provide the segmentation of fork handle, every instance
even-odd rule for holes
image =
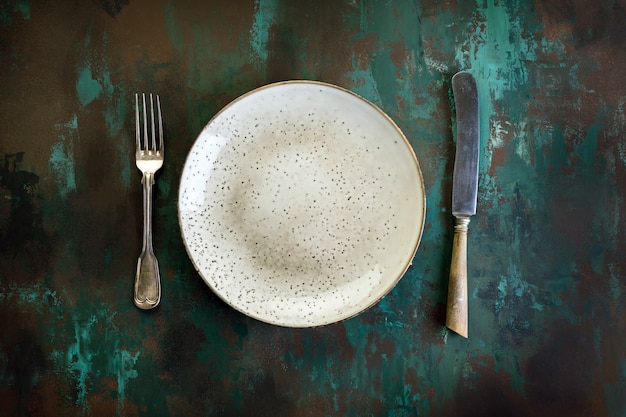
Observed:
[[[153,252],[152,239],[152,186],[154,183],[154,173],[146,172],[142,176],[143,192],[143,216],[144,220],[143,229],[143,244],[142,251],[138,259],[134,290],[134,301],[136,306],[142,309],[150,309],[155,307],[159,304],[161,296],[161,289],[158,262]]]

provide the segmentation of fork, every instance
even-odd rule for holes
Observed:
[[[164,156],[163,131],[160,101],[157,94],[156,99],[157,118],[155,127],[155,113],[153,95],[149,93],[149,113],[147,115],[146,94],[142,93],[140,98],[139,94],[135,94],[136,138],[136,166],[142,173],[143,195],[143,245],[141,253],[138,259],[134,288],[134,304],[141,309],[150,309],[155,307],[159,304],[161,296],[161,288],[158,262],[153,252],[152,237],[152,187],[155,181],[155,173],[163,166]],[[148,115],[150,124],[150,136],[148,132]],[[157,141],[157,129],[158,131],[158,144]]]

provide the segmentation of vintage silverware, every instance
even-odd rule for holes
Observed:
[[[468,338],[468,306],[467,283],[467,236],[470,217],[476,213],[480,140],[479,127],[479,107],[476,81],[472,74],[465,72],[459,72],[452,77],[452,84],[457,116],[457,136],[453,180],[452,203],[452,213],[455,219],[454,234],[448,292],[446,326],[457,333],[464,337]]]
[[[150,309],[155,307],[159,304],[161,296],[161,288],[158,262],[153,252],[152,237],[152,189],[155,179],[155,173],[162,167],[164,159],[164,150],[162,121],[160,101],[158,95],[149,94],[149,113],[146,101],[146,94],[135,94],[136,108],[136,165],[142,173],[143,195],[143,244],[142,251],[138,259],[136,273],[134,289],[134,304],[141,309]],[[154,98],[156,102],[156,120],[155,117]],[[150,124],[150,133],[147,131]]]

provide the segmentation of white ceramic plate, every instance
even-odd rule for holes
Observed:
[[[229,305],[243,313],[261,321],[287,327],[308,327],[324,325],[352,317],[373,305],[391,290],[411,264],[421,237],[425,216],[425,194],[420,168],[410,145],[397,125],[376,106],[350,91],[325,83],[305,81],[288,81],[261,87],[242,96],[225,107],[203,129],[190,151],[182,173],[178,200],[179,221],[185,246],[196,269],[212,290]]]

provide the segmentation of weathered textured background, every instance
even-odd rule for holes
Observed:
[[[626,2],[622,0],[513,0],[509,1],[359,0],[70,1],[4,0],[0,4],[0,341],[0,414],[8,416],[563,416],[626,416],[626,151]],[[426,182],[428,210],[425,232],[412,268],[384,300],[357,318],[323,328],[292,330],[259,323],[230,309],[205,287],[185,253],[177,225],[176,202],[179,176],[188,150],[204,125],[224,105],[244,92],[273,81],[302,78],[331,82],[353,90],[379,105],[401,126],[418,155]],[[470,337],[466,341],[443,327],[452,231],[450,200],[455,125],[449,78],[462,68],[475,74],[480,89],[482,144],[479,210],[470,227]],[[167,161],[156,181],[155,248],[162,270],[164,297],[157,311],[143,312],[132,305],[132,285],[141,232],[141,189],[133,158],[134,92],[151,90],[161,94],[166,127]]]

